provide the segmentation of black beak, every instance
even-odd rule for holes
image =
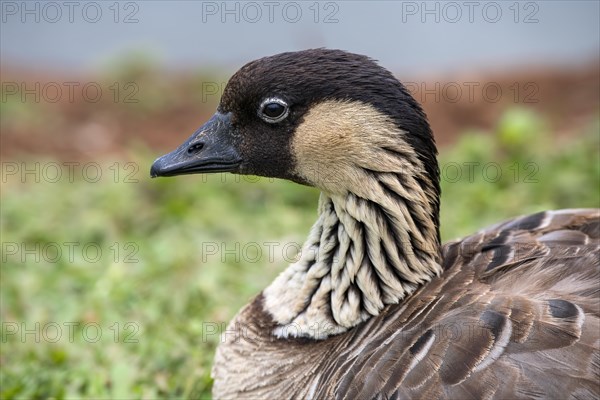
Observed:
[[[189,174],[223,172],[235,172],[241,163],[241,159],[234,145],[230,121],[230,114],[223,114],[218,112],[177,149],[155,160],[150,171],[151,177],[163,177]]]

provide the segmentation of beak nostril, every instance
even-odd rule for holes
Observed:
[[[190,146],[187,150],[188,155],[192,155],[200,151],[204,147],[204,143],[200,142]]]

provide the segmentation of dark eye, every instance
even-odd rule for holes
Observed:
[[[287,117],[289,110],[287,103],[281,99],[277,98],[270,98],[263,101],[259,110],[259,116],[264,120],[269,123],[276,123],[281,121]]]
[[[282,105],[278,103],[273,102],[273,103],[266,104],[263,109],[263,113],[267,116],[271,118],[277,118],[281,116],[285,111],[285,106]]]

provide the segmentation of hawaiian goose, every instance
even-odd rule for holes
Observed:
[[[152,177],[224,171],[287,179],[321,189],[319,214],[298,259],[234,318],[216,354],[213,372],[215,398],[323,398],[356,399],[384,398],[465,399],[536,398],[598,398],[600,394],[600,267],[599,262],[600,212],[594,209],[547,211],[506,221],[464,239],[441,245],[438,227],[439,175],[434,140],[424,112],[399,81],[369,58],[336,50],[319,49],[279,54],[246,64],[228,82],[216,114],[176,150],[154,161],[151,172]]]

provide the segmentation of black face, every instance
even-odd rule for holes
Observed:
[[[237,173],[282,178],[302,182],[294,173],[295,160],[291,146],[294,133],[312,105],[325,100],[352,100],[367,103],[389,116],[401,128],[408,132],[407,140],[414,147],[434,182],[438,180],[435,144],[427,121],[419,105],[392,74],[367,57],[338,50],[315,49],[305,51],[285,53],[260,59],[245,65],[230,79],[222,97],[217,114],[175,151],[158,159],[153,166],[151,172],[152,176],[168,176],[181,174],[226,171]]]

